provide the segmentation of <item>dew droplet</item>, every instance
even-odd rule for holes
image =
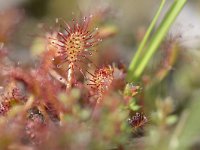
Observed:
[[[4,43],[0,42],[0,48],[1,50],[4,46]]]
[[[59,19],[57,18],[56,18],[56,22],[57,24]]]
[[[88,17],[84,17],[83,20],[85,22],[87,18]]]
[[[92,14],[88,17],[92,18],[94,16]]]
[[[102,42],[102,39],[98,39],[98,42]]]
[[[62,66],[58,64],[57,67],[58,68],[60,68]]]
[[[88,63],[88,67],[90,68],[91,67],[91,63]]]

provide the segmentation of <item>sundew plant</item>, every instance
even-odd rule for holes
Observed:
[[[128,1],[84,1],[42,1],[26,0],[28,1],[0,2],[0,114],[0,150],[97,150],[107,149],[112,150],[131,150],[135,149],[148,150],[171,150],[200,149],[199,142],[200,128],[199,115],[200,111],[199,90],[199,69],[200,65],[199,42],[195,48],[186,46],[186,42],[198,40],[198,33],[185,38],[184,33],[189,31],[178,26],[176,31],[170,30],[183,8],[199,3],[185,0],[161,0],[157,2],[149,1],[156,5],[151,10],[153,17],[149,17],[146,22],[135,28],[120,29],[123,25],[132,26],[131,22],[132,18],[130,13],[123,21],[123,12],[116,10],[116,5],[127,6]],[[142,16],[138,15],[135,20],[140,20]],[[190,29],[195,28],[189,23]],[[146,1],[138,3],[145,5]]]

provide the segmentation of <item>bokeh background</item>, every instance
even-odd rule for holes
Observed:
[[[120,0],[6,0],[8,1],[1,0],[0,2],[1,22],[0,26],[6,26],[6,27],[1,27],[2,32],[7,32],[1,34],[6,34],[10,35],[6,40],[8,44],[11,51],[16,51],[18,52],[12,55],[13,59],[17,60],[19,59],[28,63],[30,58],[28,57],[24,57],[24,55],[29,55],[29,50],[31,45],[33,41],[33,36],[45,31],[41,31],[40,25],[43,24],[48,27],[54,25],[56,18],[63,18],[69,21],[75,16],[77,17],[84,16],[91,14],[99,15],[99,22],[95,25],[98,26],[102,25],[105,26],[109,25],[114,27],[117,31],[117,35],[107,41],[111,43],[117,47],[115,49],[127,59],[123,60],[128,64],[133,55],[133,52],[136,48],[138,43],[143,35],[158,7],[161,0],[133,0],[135,1],[128,0],[124,1]],[[183,34],[189,34],[189,38],[195,39],[198,34],[200,34],[200,17],[198,6],[200,3],[198,0],[191,0],[193,1],[188,1],[188,3],[179,17],[176,24],[174,28]],[[172,0],[168,1],[169,4],[173,2]],[[3,29],[7,27],[7,31]],[[4,39],[0,40],[4,42]],[[167,11],[168,6],[166,6]],[[190,41],[183,41],[186,42]]]

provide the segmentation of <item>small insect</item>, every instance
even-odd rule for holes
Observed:
[[[135,112],[137,113],[133,116],[131,117],[133,118],[129,118],[128,121],[129,125],[130,125],[134,128],[136,129],[143,126],[146,122],[147,124],[147,120],[148,121],[146,117],[143,113]]]

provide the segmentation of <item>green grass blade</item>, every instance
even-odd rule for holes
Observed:
[[[163,8],[166,1],[167,0],[162,0],[162,1],[157,12],[156,13],[156,14],[153,19],[148,29],[147,28],[147,32],[146,32],[144,37],[139,46],[138,49],[135,54],[134,57],[131,62],[129,66],[129,70],[131,71],[135,70],[136,67],[140,59],[142,53],[147,41],[148,41],[149,37],[152,32],[152,30],[153,30],[158,19]]]
[[[186,4],[187,0],[175,0],[174,2],[167,13],[159,26],[157,30],[153,36],[150,42],[149,41],[148,49],[145,54],[143,58],[141,58],[140,62],[137,66],[136,70],[130,70],[128,74],[128,78],[130,81],[130,79],[132,80],[140,78],[140,77],[144,70],[151,58],[158,48],[164,38],[170,27],[174,21],[177,16],[180,12],[185,4]]]

